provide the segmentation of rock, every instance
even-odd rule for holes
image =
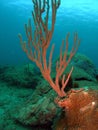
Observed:
[[[34,88],[37,84],[38,82],[41,78],[42,77],[38,75],[40,74],[39,72],[34,66],[33,64],[26,64],[26,65],[9,67],[5,67],[0,69],[1,71],[0,76],[0,80],[1,80],[8,83],[8,84],[20,87],[27,87]]]
[[[15,118],[14,116],[15,120],[17,120],[21,123],[27,125],[32,125],[36,126],[34,125],[40,125],[38,124],[42,125],[46,124],[52,121],[53,118],[56,114],[56,105],[55,107],[54,103],[52,103],[50,99],[44,96],[45,97],[42,97],[36,102],[32,104],[32,102],[27,103],[29,104],[25,104],[25,105],[20,107],[16,113]]]
[[[71,64],[83,70],[88,74],[92,76],[92,78],[96,78],[97,74],[98,76],[98,71],[95,66],[91,60],[92,59],[90,59],[85,55],[79,53],[77,54],[73,57],[73,58],[71,62]]]

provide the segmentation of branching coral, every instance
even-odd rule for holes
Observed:
[[[56,69],[56,73],[55,82],[51,77],[51,72],[52,56],[54,49],[54,45],[53,43],[49,58],[49,62],[47,63],[46,57],[47,53],[47,50],[50,44],[51,39],[53,34],[55,22],[56,20],[56,14],[61,2],[60,0],[51,0],[51,4],[50,6],[49,0],[42,0],[44,1],[38,0],[32,0],[34,9],[32,13],[32,15],[35,27],[34,34],[32,37],[32,33],[31,20],[28,21],[28,26],[26,23],[25,27],[26,35],[28,40],[26,44],[26,42],[22,40],[22,38],[21,34],[19,34],[20,42],[22,46],[22,48],[27,55],[30,60],[36,63],[36,64],[40,70],[43,76],[49,83],[51,87],[55,90],[59,97],[67,96],[64,90],[67,84],[73,70],[73,67],[72,67],[66,80],[65,79],[65,75],[63,75],[64,70],[65,70],[72,58],[75,54],[77,50],[80,43],[80,41],[78,38],[78,36],[76,32],[74,36],[74,41],[72,49],[68,58],[67,59],[68,45],[69,45],[68,41],[69,37],[69,33],[67,34],[66,39],[67,40],[63,40],[62,43],[60,51],[60,57],[59,61],[57,61]],[[51,12],[51,26],[49,29],[49,17],[50,7],[52,11]],[[66,43],[64,53],[64,55],[62,55],[63,50],[65,41]],[[62,75],[61,86],[59,84],[59,80]],[[44,17],[43,19],[43,15],[44,13]]]

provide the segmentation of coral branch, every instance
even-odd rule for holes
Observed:
[[[62,86],[59,85],[59,81],[64,71],[68,65],[72,58],[76,52],[78,48],[80,41],[78,38],[77,34],[75,33],[74,39],[74,43],[71,51],[69,57],[67,57],[68,47],[69,43],[68,42],[69,37],[69,33],[67,34],[66,39],[66,44],[64,40],[63,42],[62,40],[62,44],[60,52],[60,59],[57,63],[56,68],[56,77],[54,82],[52,78],[51,77],[51,71],[52,57],[54,49],[54,44],[52,47],[49,58],[49,62],[48,64],[46,59],[47,51],[47,50],[50,44],[50,40],[51,41],[54,29],[54,27],[56,19],[56,14],[61,2],[60,0],[51,0],[51,7],[49,1],[50,0],[42,0],[44,1],[38,0],[32,0],[34,9],[33,10],[32,15],[35,27],[34,34],[33,36],[32,31],[31,21],[29,18],[28,23],[29,24],[25,24],[25,28],[26,36],[28,40],[26,44],[26,42],[22,40],[22,37],[20,33],[19,35],[20,43],[24,52],[25,52],[30,60],[36,63],[36,64],[40,70],[44,78],[48,81],[51,86],[56,92],[60,97],[66,96],[66,92],[65,94],[64,89],[65,88],[68,82],[72,72],[73,68],[73,66],[71,70],[66,81],[65,81],[64,77],[66,76],[63,76],[62,82]],[[52,11],[50,12],[52,13],[51,18],[51,27],[49,27],[49,17],[50,7]],[[64,46],[64,42],[66,45],[65,46],[64,55],[62,55]]]

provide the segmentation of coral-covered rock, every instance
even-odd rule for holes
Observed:
[[[65,113],[63,111],[63,114],[59,120],[57,121],[56,130],[63,130],[65,128],[68,130],[98,130],[98,91],[96,90],[85,90],[75,93],[76,92],[68,93],[68,97],[64,99],[61,101],[59,101],[59,105],[60,103],[61,102],[64,109]]]

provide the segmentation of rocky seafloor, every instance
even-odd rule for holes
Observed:
[[[71,120],[74,120],[69,118],[68,117],[70,123],[66,123],[67,118],[62,117],[62,108],[58,107],[54,100],[57,95],[48,83],[43,78],[40,72],[36,67],[36,66],[32,64],[28,64],[16,66],[0,66],[0,130],[65,130],[63,129],[70,130],[97,130],[98,126],[95,124],[98,124],[98,74],[98,70],[94,65],[92,61],[87,57],[85,55],[77,54],[72,60],[68,67],[66,69],[64,73],[67,75],[69,72],[71,67],[73,66],[74,68],[72,75],[70,79],[66,88],[66,94],[72,88],[76,89],[83,88],[89,93],[94,93],[91,95],[97,95],[89,100],[96,100],[96,106],[94,109],[93,113],[93,117],[89,114],[85,116],[86,118],[90,120],[90,124],[94,119],[95,125],[97,127],[82,127],[84,128],[78,126],[77,128],[77,122],[72,124]],[[56,59],[53,64],[51,75],[52,78],[55,79],[55,65]],[[67,124],[69,124],[68,128],[67,126],[66,128]],[[77,101],[77,105],[78,103],[80,101]],[[74,117],[75,115],[77,113],[74,113]],[[84,96],[84,100],[86,100],[85,98]],[[88,99],[88,103],[89,105],[89,101]],[[82,120],[81,117],[80,120]],[[93,118],[93,120],[90,119]],[[59,121],[60,123],[57,122]]]

